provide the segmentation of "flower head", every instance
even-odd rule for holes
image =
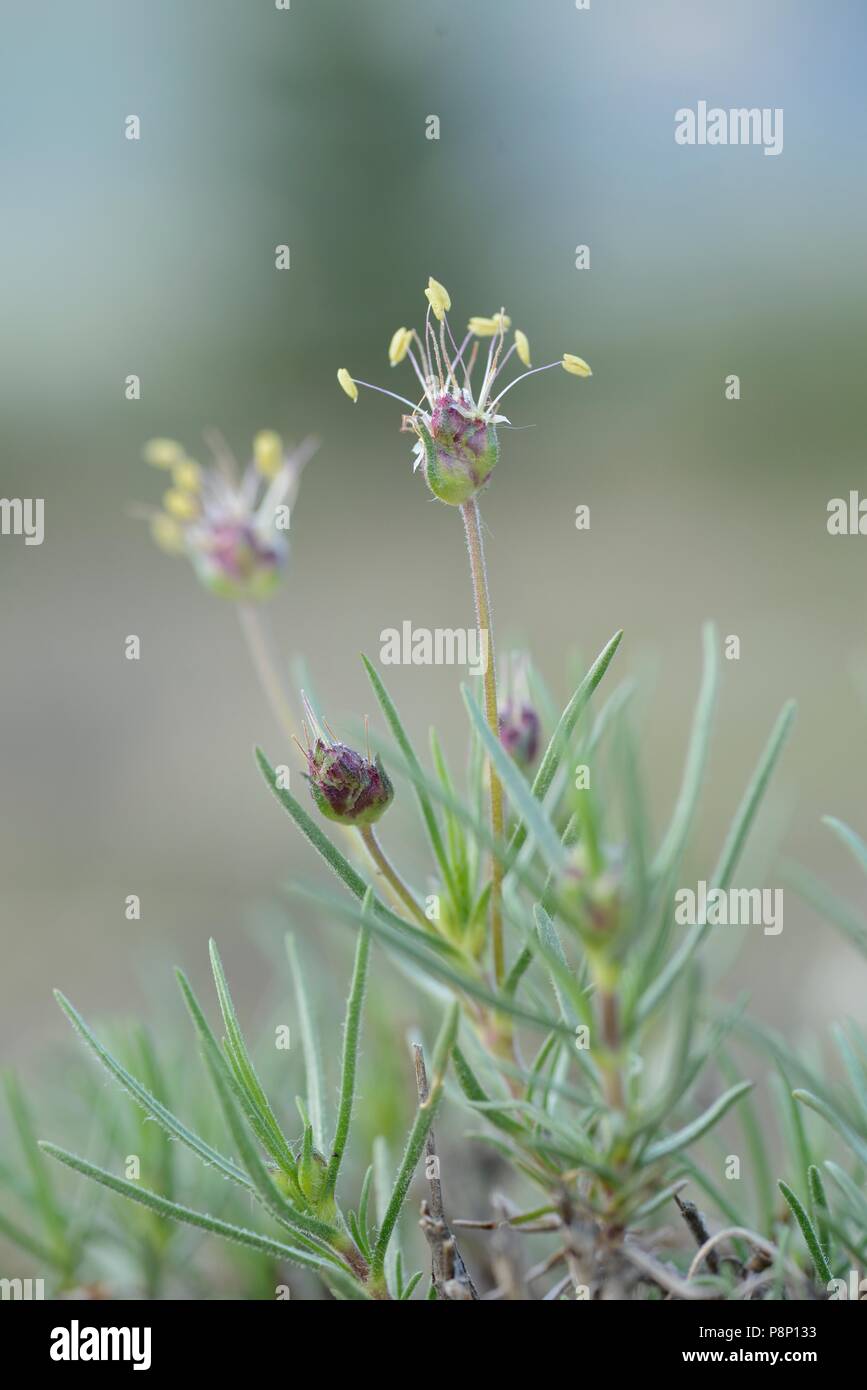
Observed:
[[[307,762],[307,780],[318,809],[327,819],[346,825],[370,825],[384,814],[394,797],[393,786],[378,757],[372,762],[369,755],[365,756],[337,740],[320,723],[309,701],[304,697],[305,710],[311,730],[307,730],[307,748],[302,750]],[[313,743],[309,739],[312,729]]]
[[[269,430],[258,432],[253,442],[253,456],[242,475],[222,440],[214,434],[210,440],[215,462],[207,469],[187,456],[181,444],[167,439],[152,440],[144,448],[145,461],[170,474],[171,484],[163,494],[163,510],[144,509],[155,541],[163,550],[188,557],[202,583],[214,593],[237,599],[260,599],[277,587],[288,559],[288,519],[303,467],[315,451],[318,444],[309,438],[295,452],[287,452],[279,435]]]
[[[558,366],[575,375],[590,376],[590,370],[584,360],[569,354],[543,367],[531,368],[528,338],[521,330],[515,330],[512,344],[505,345],[512,321],[502,308],[491,316],[472,316],[462,343],[458,347],[447,318],[452,301],[445,287],[431,276],[424,293],[429,305],[423,333],[400,326],[389,341],[388,356],[392,368],[408,358],[422,392],[418,402],[353,377],[345,367],[337,372],[340,386],[355,403],[361,386],[391,396],[407,408],[401,428],[415,434],[414,471],[422,471],[432,494],[449,505],[465,505],[486,485],[499,458],[498,425],[509,421],[497,409],[504,395],[523,377]],[[513,354],[528,369],[501,389],[497,380]],[[481,382],[474,386],[473,377],[482,348]]]

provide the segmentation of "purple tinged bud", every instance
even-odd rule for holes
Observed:
[[[314,747],[307,750],[308,770],[307,778],[314,799],[320,811],[327,819],[346,825],[368,825],[378,820],[387,809],[394,797],[394,789],[378,757],[372,762],[346,745],[317,738]]]
[[[213,592],[223,596],[237,599],[265,597],[278,585],[288,557],[288,544],[277,532],[266,537],[248,520],[220,520],[201,523],[196,529],[189,547],[194,567],[202,583]]]
[[[537,711],[528,703],[522,703],[509,699],[500,706],[499,717],[499,734],[502,745],[522,769],[527,770],[535,763],[539,752],[541,725]]]
[[[424,470],[427,483],[434,495],[449,505],[461,505],[474,497],[487,482],[497,462],[499,449],[495,424],[481,413],[466,393],[444,392],[437,398],[431,413],[429,427],[419,420],[418,427],[424,454]]]

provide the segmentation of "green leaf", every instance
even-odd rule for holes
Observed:
[[[853,1049],[843,1028],[835,1023],[830,1030],[845,1066],[853,1090],[863,1112],[865,1126],[867,1126],[867,1073],[859,1058]]]
[[[784,1181],[780,1180],[778,1186],[800,1227],[811,1256],[818,1279],[826,1285],[830,1283],[834,1276],[822,1249],[817,1235],[807,1213],[796,1194]]]
[[[160,1215],[209,1232],[253,1249],[316,1270],[327,1283],[332,1283],[347,1297],[364,1299],[368,1296],[349,1272],[332,1265],[325,1259],[169,1200],[135,1183],[124,1180],[74,1154],[43,1140],[39,1146],[48,1155],[124,1197],[148,1208]]]
[[[751,1098],[746,1098],[739,1112],[739,1119],[750,1151],[759,1211],[760,1230],[772,1231],[774,1219],[774,1201],[773,1184],[764,1128],[756,1115]],[[729,1057],[721,1058],[721,1071],[726,1080],[733,1082],[737,1081],[739,1074]]]
[[[794,701],[790,700],[784,706],[772,730],[770,737],[734,818],[712,877],[712,886],[723,888],[728,887],[773,772],[791,730],[797,707]]]
[[[428,1099],[419,1105],[393,1189],[378,1236],[371,1266],[371,1279],[374,1285],[383,1281],[387,1247],[407,1194],[408,1189],[422,1152],[443,1092],[445,1073],[457,1035],[460,1017],[460,1006],[456,1001],[446,1012],[433,1052]]]
[[[205,1163],[219,1170],[225,1176],[245,1187],[252,1186],[245,1173],[190,1130],[134,1078],[110,1052],[100,1043],[82,1017],[62,992],[55,990],[55,998],[80,1035],[106,1069],[132,1097],[148,1116],[153,1118],[172,1136],[180,1140]]]
[[[456,895],[455,902],[462,919],[468,919],[472,910],[472,888],[465,832],[460,819],[446,806],[445,814],[449,859],[452,868]],[[435,770],[441,786],[447,798],[452,801],[456,800],[455,791],[436,730],[432,727],[429,732],[431,753]],[[427,794],[416,784],[416,793]]]
[[[807,1171],[807,1180],[813,1216],[817,1230],[818,1237],[823,1249],[828,1249],[828,1228],[829,1206],[823,1182],[819,1169],[814,1165],[810,1165]]]
[[[830,816],[824,816],[821,821],[833,831],[849,850],[863,871],[867,874],[867,846],[861,838],[849,827],[837,818]]]
[[[565,708],[543,757],[531,788],[533,797],[540,801],[546,796],[566,751],[575,726],[610,664],[623,636],[621,629],[610,640],[593,664]],[[515,829],[509,845],[508,861],[511,865],[527,836],[527,827],[520,823]]]
[[[372,889],[368,889],[361,911],[367,919],[359,934],[356,950],[353,974],[347,1006],[344,1033],[342,1072],[338,1114],[331,1155],[326,1175],[324,1192],[334,1195],[338,1176],[348,1139],[352,1117],[363,1006],[370,947],[370,928],[368,924],[372,903]],[[361,1223],[366,1235],[366,1224]]]
[[[791,700],[783,707],[736,813],[709,884],[711,888],[727,888],[738,862],[752,824],[775,766],[788,736],[796,709],[795,703]],[[668,993],[672,985],[690,959],[708,929],[707,924],[695,924],[690,929],[683,943],[644,994],[637,1009],[638,1021],[646,1019]]]
[[[817,912],[845,934],[859,951],[867,956],[867,923],[855,909],[836,895],[819,879],[800,866],[787,863],[784,867],[784,880]]]
[[[452,1054],[455,1072],[462,1091],[468,1100],[475,1106],[482,1104],[490,1105],[490,1100],[477,1078],[469,1062],[459,1046],[455,1044]],[[502,1108],[487,1108],[487,1120],[513,1136],[526,1135],[525,1127],[515,1120]]]
[[[519,767],[490,729],[482,712],[470,695],[466,686],[461,686],[462,695],[475,730],[508,796],[515,813],[520,816],[527,833],[531,833],[551,869],[561,867],[565,861],[565,854],[558,835],[539,802],[533,795]]]
[[[363,653],[362,660],[375,694],[394,738],[408,764],[419,773],[418,780],[414,781],[415,790],[430,842],[445,882],[453,898],[458,899],[458,893],[433,806],[423,786],[423,772],[410,740],[405,731],[396,708],[375,668]]]
[[[813,1163],[809,1143],[803,1121],[802,1111],[793,1098],[791,1084],[781,1064],[777,1059],[778,1072],[770,1076],[769,1080],[774,1089],[781,1115],[780,1124],[787,1137],[794,1171],[806,1174]]]
[[[33,1200],[54,1253],[56,1263],[66,1269],[72,1269],[73,1254],[68,1238],[65,1218],[58,1201],[50,1175],[43,1160],[22,1091],[14,1075],[6,1072],[4,1079],[7,1101],[31,1179]]]
[[[826,1160],[824,1166],[837,1185],[847,1198],[852,1209],[852,1218],[860,1224],[863,1230],[867,1230],[867,1197],[858,1187],[851,1177],[838,1165],[830,1160]]]
[[[276,1186],[264,1165],[243,1121],[242,1112],[250,1119],[250,1111],[244,1091],[229,1068],[190,985],[182,971],[178,971],[177,976],[200,1041],[202,1055],[213,1082],[234,1143],[245,1166],[254,1192],[266,1208],[280,1221],[291,1224],[310,1236],[329,1241],[337,1233],[336,1228],[301,1211],[286,1199]]]
[[[239,1025],[226,978],[215,942],[210,938],[209,945],[210,959],[220,1006],[227,1033],[227,1048],[232,1066],[239,1084],[246,1092],[250,1103],[258,1110],[262,1123],[272,1137],[273,1143],[270,1152],[292,1155],[255,1070]],[[293,1161],[288,1170],[294,1174],[295,1166]]]
[[[565,1034],[571,1031],[560,1020],[524,1006],[486,986],[480,979],[450,965],[426,948],[427,938],[420,934],[425,946],[419,946],[411,935],[402,930],[395,930],[378,914],[367,921],[371,932],[387,945],[416,963],[426,972],[501,1012],[506,1013],[536,1027],[555,1030]],[[299,884],[290,884],[287,890],[293,894],[318,903],[325,911],[355,926],[361,924],[363,920],[360,909],[350,903],[318,893]]]
[[[715,714],[719,681],[718,637],[714,625],[709,623],[703,627],[704,664],[702,682],[696,708],[681,788],[671,821],[653,864],[652,872],[655,879],[664,878],[679,860],[694,819],[706,767],[711,734]]]
[[[380,1135],[375,1138],[372,1146],[374,1206],[377,1226],[381,1226],[388,1208],[391,1192],[391,1178],[392,1168],[387,1140]],[[385,1273],[388,1289],[392,1295],[400,1296],[402,1275],[402,1257],[398,1238],[396,1233],[390,1243],[386,1254]]]
[[[276,774],[261,749],[257,747],[255,751],[256,759],[265,780],[278,800],[326,863],[357,898],[363,897],[367,887],[367,883],[324,833],[288,790],[278,786]]]
[[[421,1271],[417,1271],[408,1279],[400,1294],[400,1301],[406,1301],[410,1299],[416,1287],[423,1276]]]
[[[287,933],[285,942],[292,975],[301,1035],[307,1086],[307,1108],[316,1146],[322,1152],[326,1149],[324,1083],[321,1061],[321,1054],[310,1004],[313,996],[306,983],[294,937]]]
[[[832,1106],[809,1091],[798,1089],[793,1092],[794,1098],[820,1114],[827,1122],[845,1141],[862,1163],[867,1164],[867,1144]]]
[[[753,1086],[752,1081],[744,1081],[730,1088],[709,1107],[693,1122],[664,1139],[648,1146],[642,1156],[642,1163],[649,1164],[673,1154],[695,1142],[717,1122],[735,1102]]]
[[[203,1049],[205,1063],[210,1074],[234,1142],[249,1174],[256,1193],[263,1206],[282,1224],[297,1227],[300,1232],[327,1242],[332,1241],[338,1234],[337,1228],[296,1208],[280,1192],[264,1165],[244,1123],[235,1101],[232,1080],[224,1067],[218,1050],[205,1045]]]

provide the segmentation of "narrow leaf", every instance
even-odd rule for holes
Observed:
[[[665,877],[679,860],[694,819],[706,766],[716,706],[719,681],[718,637],[714,625],[709,623],[703,628],[703,646],[704,660],[702,681],[694,717],[681,788],[672,818],[653,865],[653,874],[656,879]]]
[[[752,1087],[752,1081],[746,1081],[733,1086],[720,1097],[693,1122],[664,1139],[648,1146],[642,1157],[643,1163],[648,1164],[669,1156],[692,1144],[716,1123],[736,1101]]]
[[[182,1142],[205,1163],[216,1168],[225,1176],[245,1187],[251,1187],[249,1179],[243,1171],[195,1134],[144,1088],[98,1040],[70,1001],[59,991],[55,991],[55,998],[80,1035],[106,1069],[132,1097],[148,1116],[154,1118],[168,1133]]]
[[[350,1274],[321,1258],[283,1243],[166,1199],[136,1183],[126,1181],[74,1154],[43,1140],[40,1146],[45,1153],[122,1196],[154,1211],[161,1216],[170,1218],[264,1253],[316,1270],[326,1282],[333,1282],[348,1298],[366,1298],[367,1294]]]
[[[596,659],[565,708],[544,754],[531,788],[533,796],[540,801],[545,798],[566,751],[573,731],[592,695],[607,670],[623,636],[622,629],[614,635]],[[527,837],[527,828],[519,823],[514,832],[509,846],[508,859],[511,863]]]
[[[361,929],[357,943],[353,974],[347,1006],[344,1030],[343,1061],[338,1114],[331,1155],[326,1175],[324,1192],[334,1194],[340,1168],[347,1144],[352,1118],[363,1006],[370,946],[370,927],[366,923]],[[372,890],[368,890],[361,910],[369,918],[372,902]],[[362,1218],[362,1229],[366,1232],[365,1220]]]
[[[292,974],[301,1035],[307,1085],[307,1107],[316,1147],[324,1152],[326,1144],[325,1135],[325,1115],[324,1082],[321,1063],[321,1053],[310,1005],[312,995],[306,983],[294,937],[287,933],[286,948]]]
[[[818,1279],[827,1286],[834,1277],[808,1214],[795,1193],[784,1181],[780,1180],[778,1186],[800,1227],[811,1256]]]

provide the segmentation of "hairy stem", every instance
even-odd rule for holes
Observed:
[[[620,1046],[619,1008],[617,994],[610,990],[604,988],[600,993],[601,1027],[603,1044],[608,1055],[604,1065],[604,1085],[607,1104],[613,1109],[623,1110],[624,1101],[621,1075],[617,1056]]]
[[[239,603],[237,607],[241,626],[258,679],[274,716],[282,732],[291,738],[294,732],[294,719],[274,659],[271,641],[259,608],[251,603]]]
[[[484,678],[484,700],[486,720],[494,736],[499,738],[499,729],[495,661],[490,603],[478,505],[474,498],[461,506],[468,546],[480,643],[486,643],[486,664]],[[498,985],[502,984],[505,971],[502,914],[502,863],[494,852],[491,864],[490,924],[495,978]],[[504,811],[502,786],[493,765],[489,765],[491,824],[494,841],[498,844],[502,841],[504,830]]]
[[[388,859],[371,825],[359,826],[359,832],[373,862],[389,884],[395,896],[425,929],[429,929],[431,924],[410,891]]]

